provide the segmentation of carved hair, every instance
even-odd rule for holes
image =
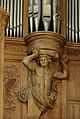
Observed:
[[[38,62],[40,62],[40,58],[42,57],[46,57],[49,62],[51,62],[51,57],[49,55],[45,54],[43,54],[39,55],[39,57],[37,59]]]

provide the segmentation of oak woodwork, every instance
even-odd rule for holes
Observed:
[[[26,112],[22,110],[26,109],[25,110],[27,109],[23,107],[25,107],[24,104],[22,104],[18,101],[17,96],[19,90],[22,86],[24,82],[24,80],[22,78],[22,74],[23,74],[25,78],[25,72],[22,66],[21,62],[23,58],[27,55],[26,53],[27,47],[26,49],[26,44],[23,39],[24,38],[18,38],[4,37],[4,63],[5,61],[4,66],[4,88],[3,92],[4,90],[3,96],[4,94],[4,111],[3,115],[4,117],[2,118],[7,119],[9,118],[14,119],[23,119],[25,115]],[[22,71],[23,69],[23,73]],[[24,118],[26,119],[26,117]]]
[[[64,48],[63,52],[68,55],[69,59],[68,64],[69,72],[69,76],[68,80],[64,80],[64,84],[62,80],[62,82],[58,84],[57,88],[58,92],[58,96],[56,101],[55,101],[53,109],[47,111],[41,118],[42,119],[62,119],[73,119],[73,117],[78,118],[80,114],[79,110],[80,100],[79,84],[80,84],[79,70],[80,64],[80,44],[75,44],[67,43]],[[16,38],[11,38],[6,37],[4,38],[5,44],[4,43],[5,48],[4,50],[5,50],[4,54],[5,60],[4,60],[5,62],[4,77],[9,79],[10,81],[10,79],[8,76],[8,74],[16,74],[13,72],[18,71],[15,77],[15,75],[12,75],[21,82],[18,83],[18,89],[16,89],[17,85],[17,80],[15,80],[14,79],[12,84],[14,88],[10,89],[11,90],[10,92],[12,93],[12,89],[15,89],[17,94],[18,94],[19,90],[26,85],[27,85],[28,81],[28,75],[26,67],[21,63],[24,58],[27,54],[27,49],[26,44],[23,38],[22,39]],[[17,96],[18,95],[11,97],[14,99],[16,104],[14,110],[12,108],[8,109],[5,109],[5,107],[7,103],[4,103],[5,104],[4,109],[4,119],[8,119],[9,117],[12,119],[28,119],[28,105],[24,103],[19,102]],[[7,87],[7,84],[9,88],[9,82],[8,84],[6,79],[4,82],[4,86],[5,88],[5,82]],[[12,102],[7,104],[13,105],[14,103]],[[4,97],[6,97],[5,91],[4,93]],[[14,70],[9,70],[12,68]],[[33,110],[34,112],[34,108],[32,108]],[[75,111],[75,115],[74,117],[74,113]],[[15,98],[12,97],[17,97]],[[8,72],[7,70],[8,68]],[[14,80],[15,82],[14,84]],[[12,78],[11,79],[12,81]]]
[[[7,20],[8,22],[9,15],[4,9],[0,7],[0,119],[3,119],[3,82],[4,68],[4,31],[7,25]]]
[[[68,82],[66,84],[66,119],[71,119],[75,118],[73,119],[78,119],[80,116],[80,110],[79,112],[80,107],[79,104],[80,106],[80,89],[79,91],[80,83],[80,75],[79,77],[80,71],[80,46],[79,42],[78,44],[73,43],[69,43],[65,46],[65,50],[64,50],[68,56],[69,57],[69,61],[68,65],[69,69],[69,75]]]
[[[17,97],[19,90],[23,87],[28,84],[28,70],[24,65],[22,62],[22,61],[27,55],[28,54],[29,56],[32,50],[32,47],[30,46],[34,46],[33,48],[35,48],[35,42],[37,43],[37,40],[35,40],[35,35],[38,39],[39,38],[39,34],[42,39],[47,39],[49,42],[48,38],[51,37],[49,38],[53,39],[53,35],[49,35],[49,34],[44,35],[44,33],[40,34],[36,33],[37,34],[33,33],[33,34],[29,36],[25,37],[25,39],[27,38],[28,40],[26,41],[27,43],[30,47],[26,47],[26,42],[25,44],[24,38],[14,38],[5,37],[3,36],[4,32],[4,26],[7,26],[7,22],[6,23],[5,22],[5,20],[3,20],[4,22],[0,22],[0,27],[1,27],[0,32],[1,36],[0,34],[1,41],[0,39],[0,60],[1,58],[0,67],[1,74],[0,77],[0,119],[28,119],[28,117],[30,114],[28,112],[28,106],[32,104],[29,103],[30,104],[22,103],[20,102]],[[69,58],[68,64],[69,72],[69,76],[68,80],[65,80],[58,84],[57,87],[58,93],[57,100],[55,101],[53,109],[47,111],[41,118],[42,119],[79,119],[80,117],[80,88],[79,90],[80,84],[80,44],[71,43],[67,43],[62,51],[65,55],[66,53]],[[28,12],[25,11],[25,9],[28,10],[28,7],[26,7],[28,3],[28,0],[25,0],[24,19],[24,23],[22,24],[26,24],[23,29],[24,29],[24,36],[26,36],[28,32]],[[62,19],[64,19],[62,22],[63,27],[60,28],[62,29],[61,32],[65,38],[65,18],[62,17]],[[0,16],[0,21],[4,16],[7,21],[8,21],[9,15],[1,9],[0,14],[1,12],[6,15],[4,15]],[[63,0],[62,5],[62,11],[64,17],[65,15],[65,6],[65,0]],[[3,74],[3,65],[4,66],[4,76]],[[48,48],[48,42],[46,45],[46,48]],[[33,105],[31,111],[34,111]],[[57,34],[55,34],[55,38],[57,38]],[[3,107],[4,109],[4,114],[3,111]],[[30,41],[30,39],[32,40],[34,41]],[[62,37],[61,37],[62,39],[64,38]],[[34,106],[35,104],[35,103],[33,104]],[[30,43],[33,42],[32,44]],[[4,101],[4,106],[3,104]]]
[[[66,43],[65,39],[62,35],[52,32],[47,32],[44,31],[40,32],[35,32],[28,35],[23,39],[26,41],[26,42],[28,46],[28,51],[26,52],[30,53],[31,49],[36,48],[44,49],[49,50],[47,49],[52,50],[57,50],[55,51],[59,52],[60,55],[62,55],[62,49],[65,43]]]
[[[28,102],[28,118],[31,118],[38,119],[46,112],[54,107],[53,105],[56,100],[58,94],[57,87],[58,83],[60,83],[62,79],[66,79],[68,76],[68,69],[66,63],[68,60],[68,56],[67,58],[66,54],[63,54],[63,49],[65,42],[65,40],[63,36],[62,35],[50,32],[37,32],[30,34],[24,38],[27,43],[28,47],[27,52],[28,50],[28,54],[32,52],[32,54],[27,56],[23,60],[24,65],[28,68],[28,82],[27,86],[23,87],[19,92],[19,93],[18,97],[20,101],[24,102]],[[35,111],[33,111],[33,106],[34,108]],[[52,92],[53,90],[53,94]]]

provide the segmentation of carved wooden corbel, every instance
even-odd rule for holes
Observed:
[[[37,32],[30,34],[26,37],[25,36],[25,40],[28,46],[28,50],[27,51],[28,55],[23,60],[23,64],[28,68],[31,73],[30,72],[29,84],[28,84],[20,90],[18,95],[18,99],[23,102],[27,102],[28,100],[28,107],[29,105],[28,114],[29,118],[35,119],[39,119],[41,115],[45,113],[48,110],[53,108],[54,107],[54,103],[56,100],[58,94],[57,87],[58,83],[60,83],[62,79],[67,79],[68,75],[68,68],[66,64],[68,60],[68,59],[67,55],[64,55],[63,52],[63,48],[66,42],[65,41],[64,37],[63,37],[59,34],[51,32]],[[33,107],[36,112],[34,114],[33,111]]]

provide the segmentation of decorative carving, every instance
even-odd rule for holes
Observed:
[[[5,45],[5,49],[11,52],[23,52],[21,51],[26,52],[26,50],[27,48],[23,46],[21,46],[21,47],[14,44],[14,46],[11,46],[11,44],[9,45]]]
[[[20,101],[24,102],[28,102],[28,117],[30,118],[39,119],[41,115],[45,113],[48,109],[52,109],[56,100],[58,93],[57,86],[60,82],[61,84],[62,79],[66,79],[68,76],[68,69],[66,64],[68,60],[68,59],[67,55],[63,54],[63,48],[65,43],[65,39],[62,35],[51,32],[46,32],[42,31],[40,32],[35,32],[30,34],[25,37],[25,41],[26,41],[28,47],[27,48],[27,52],[28,56],[23,59],[23,63],[26,67],[28,70],[27,74],[28,73],[27,79],[28,84],[19,91],[18,97]],[[32,112],[35,111],[35,113]],[[33,109],[34,107],[34,111]]]
[[[4,51],[5,55],[5,60],[7,61],[11,61],[15,62],[13,61],[21,62],[24,57],[26,56],[26,52],[27,48],[26,47],[26,43],[24,42],[25,41],[20,38],[19,39],[11,38],[8,37],[7,39],[5,36],[5,43],[4,41],[5,45]]]
[[[4,103],[4,109],[13,110],[13,112],[16,108],[16,101],[15,103],[13,99],[7,99],[9,100],[5,100]]]
[[[68,76],[68,69],[66,64],[68,60],[68,57],[65,55],[64,54],[62,58],[60,57],[58,52],[53,50],[53,52],[54,53],[50,54],[47,52],[44,53],[44,50],[43,52],[39,49],[33,49],[32,52],[34,52],[30,55],[24,58],[23,61],[24,65],[30,70],[30,75],[29,84],[21,89],[19,92],[18,96],[19,100],[23,102],[27,102],[29,99],[30,93],[33,97],[33,99],[36,104],[38,108],[41,112],[41,114],[45,112],[49,109],[52,109],[53,107],[53,105],[57,97],[58,92],[57,89],[58,82],[59,84],[61,81],[61,79],[66,79]]]
[[[67,50],[65,49],[66,54],[69,56],[76,56],[74,57],[79,56],[80,56],[80,50],[78,49],[74,50],[76,49],[72,49],[68,48],[70,49],[67,48]]]
[[[75,45],[75,43],[71,44],[72,43],[67,43],[65,47],[64,48],[64,53],[65,53],[70,57],[76,57],[74,58],[79,57],[80,57],[80,48],[79,44],[76,43]]]
[[[4,73],[5,74],[4,77],[4,97],[5,95],[4,100],[4,109],[13,110],[17,109],[16,108],[16,100],[15,100],[17,96],[17,93],[19,89],[19,82],[20,84],[19,80],[20,74],[18,65],[10,64],[6,63],[8,64],[5,64]]]

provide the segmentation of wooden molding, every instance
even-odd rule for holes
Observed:
[[[4,9],[0,7],[0,13],[1,21],[4,26],[4,31],[6,29],[9,21],[10,13],[5,11]]]
[[[5,61],[15,61],[19,62],[20,61],[21,62],[23,58],[27,55],[26,53],[27,49],[26,44],[23,38],[17,38],[9,37],[5,37],[4,40],[5,47],[4,50],[5,58],[4,56]]]
[[[80,59],[80,43],[67,43],[64,48],[64,52],[68,55],[70,60],[74,60],[79,61]]]
[[[62,54],[62,49],[65,43],[65,38],[60,34],[58,34],[53,32],[49,32],[41,31],[43,32],[39,31],[41,32],[35,32],[28,35],[24,38],[28,46],[28,53],[30,53],[31,49],[36,48],[45,49],[49,50],[47,49],[52,50],[57,50],[60,54],[61,56]]]

